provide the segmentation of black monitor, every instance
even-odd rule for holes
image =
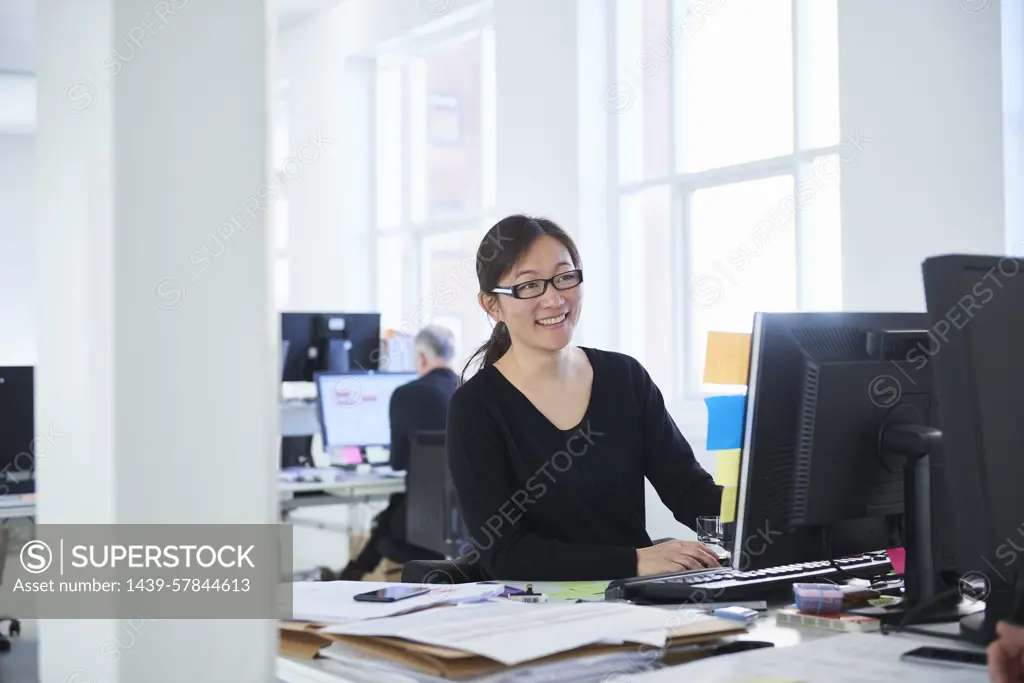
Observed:
[[[281,317],[281,334],[284,356],[282,374],[282,382],[313,382],[316,372],[357,372],[374,371],[378,369],[380,352],[380,313],[348,313],[282,312]]]
[[[34,368],[30,366],[0,367],[0,494],[27,494],[35,491],[34,396]]]
[[[1024,260],[1007,257],[951,255],[927,259],[922,266],[929,317],[929,344],[923,348],[935,378],[950,485],[948,498],[956,518],[955,551],[965,584],[973,586],[980,577],[986,597],[984,613],[961,621],[963,635],[977,642],[986,643],[993,639],[995,622],[1006,617],[1024,624],[1020,601],[1024,596],[1024,496],[1021,489],[1024,482]]]
[[[941,452],[929,441],[930,456],[913,462],[925,469],[920,476],[905,477],[905,444],[892,441],[893,428],[904,424],[933,437],[938,424],[930,373],[911,352],[927,336],[928,318],[922,313],[758,313],[754,321],[735,522],[727,534],[734,569],[757,570],[801,562],[825,561],[904,546],[909,557],[924,561],[928,585],[914,587],[917,594],[929,598],[942,588],[937,571],[952,568],[953,558],[941,542],[947,522],[940,505],[929,511],[928,502],[944,494]],[[928,531],[928,538],[915,537],[907,508],[918,506],[923,514],[914,516]],[[913,492],[911,484],[922,484],[925,495]]]

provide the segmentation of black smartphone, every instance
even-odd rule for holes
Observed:
[[[381,602],[392,602],[430,593],[430,589],[425,587],[393,586],[353,596],[356,601]]]
[[[987,655],[985,651],[950,649],[925,646],[904,653],[901,658],[906,661],[976,669],[981,668],[987,668]]]

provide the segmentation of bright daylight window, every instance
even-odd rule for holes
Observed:
[[[450,328],[456,336],[456,367],[459,371],[471,352],[489,337],[491,329],[487,318],[478,305],[474,255],[486,230],[494,221],[494,32],[478,19],[474,25],[446,29],[445,34],[380,57],[378,64],[376,111],[376,142],[377,304],[382,314],[382,326],[411,334],[433,322]]]
[[[750,332],[754,311],[839,309],[840,303],[839,238],[839,177],[841,164],[856,156],[855,140],[840,146],[838,112],[837,0],[611,0],[615,10],[617,75],[604,95],[606,108],[616,116],[619,191],[611,210],[618,214],[619,348],[643,361],[668,399],[696,399],[703,393],[724,389],[702,384],[704,354],[708,330]]]

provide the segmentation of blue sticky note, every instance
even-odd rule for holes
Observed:
[[[708,412],[708,426],[706,450],[711,451],[737,449],[742,447],[743,421],[746,396],[739,394],[705,398]]]

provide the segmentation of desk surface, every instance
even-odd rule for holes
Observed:
[[[742,640],[754,640],[771,642],[777,647],[787,647],[827,638],[844,637],[846,633],[835,631],[776,623],[774,612],[785,604],[769,605],[769,613],[758,620],[747,633],[735,637]],[[363,683],[361,679],[347,675],[342,665],[329,659],[301,660],[280,656],[277,660],[277,677],[285,683]],[[534,582],[533,587],[534,592],[552,594],[558,591],[563,584],[552,582]],[[939,630],[954,632],[958,627],[956,623],[934,627]],[[521,588],[526,588],[526,582],[498,582]],[[949,646],[952,641],[942,641],[938,646]],[[925,637],[917,637],[923,643],[930,641]],[[673,606],[664,607],[669,611]],[[877,635],[882,638],[887,636]]]

